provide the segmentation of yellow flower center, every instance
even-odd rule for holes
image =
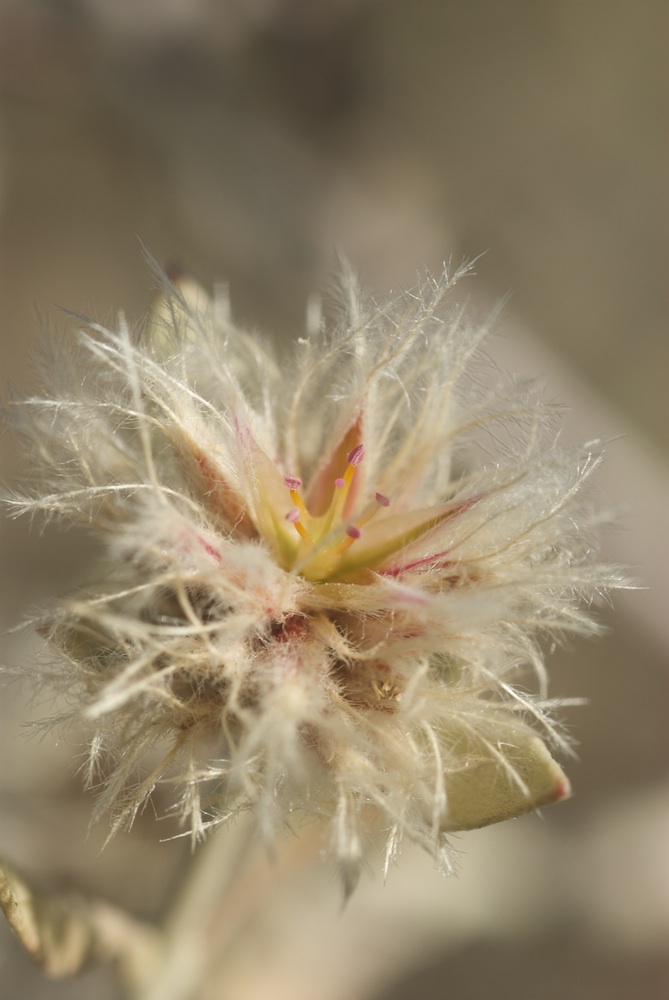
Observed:
[[[347,465],[342,476],[334,479],[334,492],[329,506],[324,514],[317,516],[310,513],[299,491],[303,483],[298,477],[286,476],[283,481],[289,492],[293,505],[284,518],[293,525],[300,539],[292,570],[311,580],[322,580],[332,577],[341,566],[345,552],[362,536],[362,527],[370,521],[381,508],[389,506],[390,500],[381,493],[376,493],[374,503],[368,505],[354,521],[348,523],[344,516],[346,505],[357,470],[364,458],[364,447],[361,443],[347,455]]]

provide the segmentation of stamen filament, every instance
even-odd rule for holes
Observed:
[[[332,548],[332,552],[338,555],[342,554],[349,547],[360,537],[362,533],[356,525],[351,525],[346,528],[346,536]]]
[[[320,537],[327,535],[330,531],[334,522],[341,517],[357,468],[363,460],[365,453],[364,447],[361,443],[353,449],[347,456],[347,466],[342,478],[338,477],[335,481],[335,492],[330,507],[325,516]]]
[[[306,527],[300,522],[300,510],[296,505],[285,514],[285,520],[294,525],[295,528],[301,538],[311,546],[313,546],[313,540]]]
[[[347,465],[342,475],[334,480],[334,490],[330,506],[324,515],[317,517],[311,515],[299,492],[302,482],[297,476],[285,476],[284,481],[294,505],[285,516],[286,520],[293,524],[300,537],[310,548],[311,552],[303,552],[303,562],[300,558],[293,568],[293,572],[300,572],[308,566],[319,575],[325,576],[333,571],[341,556],[362,534],[361,526],[371,519],[381,506],[386,507],[391,502],[382,494],[376,493],[375,502],[364,510],[356,522],[344,526],[343,515],[357,468],[364,459],[365,449],[361,443],[351,450],[347,457]],[[339,534],[343,526],[345,532],[344,537]]]
[[[380,507],[390,507],[390,502],[389,498],[382,494],[376,492],[375,497],[375,502],[370,504],[362,511],[361,515],[357,518],[355,524],[360,527],[368,523],[379,511]]]
[[[307,530],[299,520],[294,522],[294,526],[300,536],[304,541],[313,546],[313,540],[311,536]]]
[[[310,516],[302,498],[296,489],[290,489],[290,495],[295,507],[299,510],[301,515],[309,520]]]

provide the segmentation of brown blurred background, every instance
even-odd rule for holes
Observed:
[[[333,884],[324,880],[305,921],[296,916],[292,935],[269,916],[261,918],[268,965],[284,971],[264,988],[261,971],[247,996],[317,1000],[475,999],[491,993],[498,999],[659,1000],[669,994],[669,659],[668,416],[667,37],[669,6],[660,0],[150,0],[0,0],[0,327],[3,382],[30,380],[25,357],[43,316],[60,325],[56,304],[110,321],[119,308],[138,318],[150,304],[152,287],[139,240],[161,261],[178,262],[206,284],[225,278],[237,317],[286,338],[302,331],[307,294],[330,283],[335,249],[343,249],[374,293],[412,284],[417,272],[484,253],[464,291],[482,311],[511,292],[492,352],[504,367],[543,377],[550,395],[569,404],[568,436],[615,438],[600,485],[603,500],[630,508],[604,540],[607,557],[628,563],[649,590],[621,596],[599,613],[611,632],[593,645],[576,642],[550,656],[554,694],[588,697],[589,706],[569,712],[581,759],[570,767],[577,796],[552,812],[461,839],[464,867],[458,881],[443,882],[423,859],[410,856],[386,886],[368,878],[342,918]],[[184,854],[180,844],[156,846],[156,818],[148,815],[99,855],[103,830],[85,838],[90,803],[73,772],[79,760],[77,738],[27,740],[22,728],[45,712],[12,687],[1,695],[0,850],[46,885],[77,885],[151,916],[161,910]],[[30,604],[68,587],[85,558],[68,537],[3,525],[3,626],[14,624]],[[93,970],[74,983],[44,983],[0,925],[0,997],[113,999],[118,993],[108,970]],[[7,639],[8,657],[29,656],[24,639]],[[16,458],[6,444],[3,459],[11,477]]]

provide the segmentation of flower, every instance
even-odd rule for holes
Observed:
[[[507,819],[569,795],[569,783],[544,743],[565,745],[550,717],[539,641],[542,635],[595,629],[579,605],[613,577],[591,563],[590,520],[580,489],[600,459],[594,445],[564,451],[555,430],[555,409],[542,403],[535,387],[470,373],[487,329],[474,326],[450,296],[461,269],[381,306],[364,301],[348,271],[342,278],[343,306],[330,323],[296,342],[292,364],[282,364],[262,340],[235,325],[220,290],[211,298],[190,282],[167,283],[147,328],[132,333],[122,317],[115,331],[90,322],[73,344],[52,340],[44,368],[52,390],[20,401],[17,424],[29,443],[36,491],[11,501],[15,509],[83,521],[104,543],[101,585],[67,599],[40,624],[56,657],[43,671],[92,726],[87,782],[103,782],[95,814],[113,811],[112,831],[131,821],[160,781],[179,788],[178,808],[194,837],[244,810],[254,810],[269,840],[281,825],[310,815],[329,822],[332,852],[351,888],[367,842],[385,830],[387,868],[405,835],[426,848],[445,872],[454,866],[447,833]],[[530,667],[538,677],[538,697],[513,685]]]

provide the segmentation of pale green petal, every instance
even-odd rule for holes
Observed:
[[[452,830],[474,829],[519,816],[543,806],[569,797],[571,791],[569,782],[561,767],[551,756],[542,740],[531,732],[523,731],[514,735],[512,744],[501,744],[498,757],[482,740],[477,751],[472,738],[467,749],[467,761],[461,770],[447,778],[447,811],[444,828]]]

